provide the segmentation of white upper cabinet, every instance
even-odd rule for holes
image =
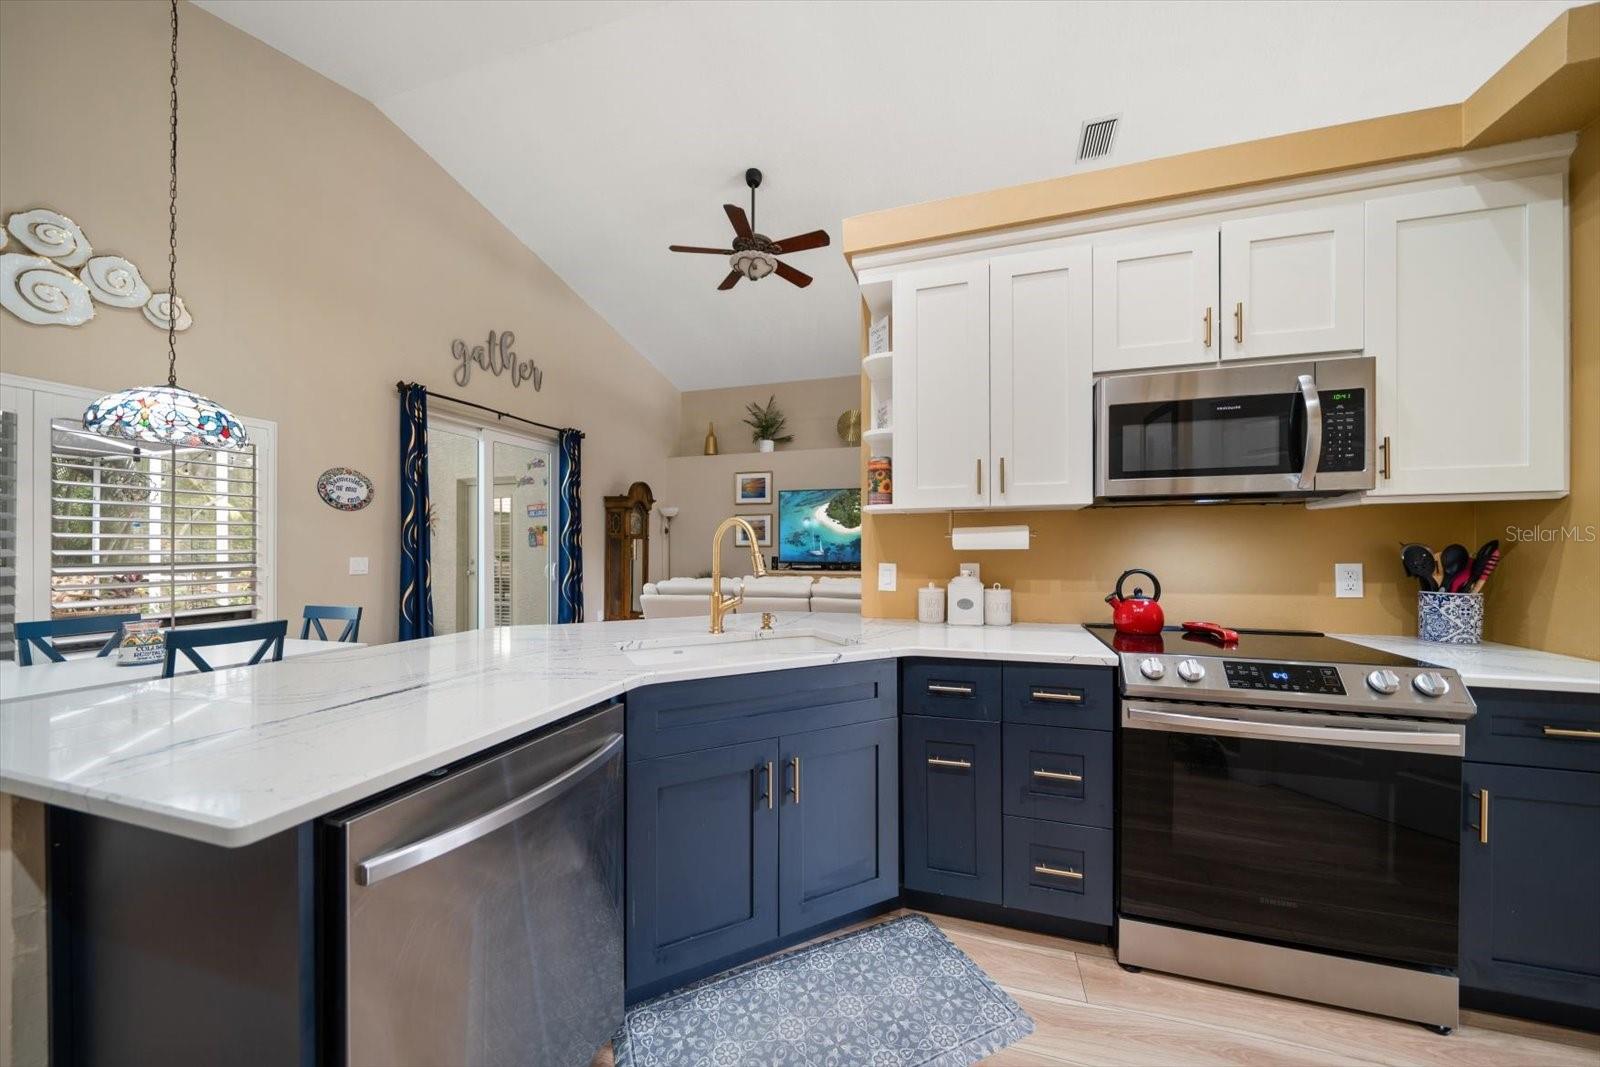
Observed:
[[[1211,362],[1217,360],[1221,325],[1217,319],[1219,287],[1217,226],[1131,240],[1096,243],[1093,252],[1093,370],[1098,373]]]
[[[992,481],[988,498],[994,506],[1076,507],[1093,502],[1091,254],[1087,245],[1073,247],[999,257],[991,260],[989,270],[989,422]]]
[[[1551,495],[1567,491],[1569,425],[1566,302],[1564,179],[1559,173],[1509,180],[1476,180],[1459,186],[1368,201],[1366,211],[1366,348],[1376,359],[1378,482],[1372,496],[1436,496]]]
[[[1360,350],[1363,346],[1363,207],[1360,202],[1228,221],[1221,225],[1221,359],[1249,359]]]
[[[912,271],[897,276],[893,281],[894,351],[892,370],[893,402],[893,496],[895,507],[918,508],[971,507],[988,503],[989,415],[989,310],[988,263],[977,263]]]

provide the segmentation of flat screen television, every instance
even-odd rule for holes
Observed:
[[[811,567],[826,569],[859,569],[861,561],[861,498],[859,488],[780,490],[778,504],[778,561],[780,566]]]

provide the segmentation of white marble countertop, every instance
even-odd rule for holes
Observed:
[[[636,688],[661,682],[913,655],[1111,665],[1117,657],[1082,627],[1057,624],[967,628],[805,613],[780,615],[772,637],[751,641],[759,617],[734,617],[729,640],[662,649],[658,642],[704,633],[705,618],[498,628],[411,642],[341,650],[248,668],[0,703],[0,791],[229,847],[249,844]]]
[[[1453,645],[1427,641],[1408,636],[1329,634],[1334,637],[1365,646],[1456,670],[1469,687],[1503,688],[1600,694],[1600,661],[1550,653],[1505,644]]]
[[[69,657],[63,662],[36,662],[26,668],[9,661],[0,663],[0,700],[22,699],[113,686],[133,684],[160,678],[163,661],[133,665],[119,664],[114,653],[104,657],[92,655]],[[244,665],[260,646],[260,640],[203,648],[198,651],[216,669]],[[283,657],[323,654],[343,648],[360,648],[360,644],[341,644],[320,640],[286,638],[283,643]],[[175,673],[183,675],[200,672],[186,656],[179,655],[175,662]]]

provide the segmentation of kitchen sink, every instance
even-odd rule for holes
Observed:
[[[700,634],[622,642],[617,647],[631,662],[644,666],[670,666],[676,664],[722,663],[744,660],[753,655],[798,655],[835,653],[861,643],[859,637],[830,634],[822,631],[790,631],[731,632],[718,635]]]

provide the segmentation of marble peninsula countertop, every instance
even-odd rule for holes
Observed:
[[[69,694],[0,701],[0,791],[224,846],[244,846],[640,687],[662,682],[915,655],[1113,665],[1117,656],[1079,625],[958,627],[807,613],[780,615],[774,632],[755,639],[759,616],[732,616],[726,636],[710,639],[704,618],[500,628],[336,652],[244,668]]]
[[[1330,636],[1375,649],[1456,670],[1469,687],[1498,688],[1600,694],[1600,661],[1545,652],[1516,646],[1486,642],[1476,645],[1455,645],[1426,641],[1413,636],[1330,634]]]

